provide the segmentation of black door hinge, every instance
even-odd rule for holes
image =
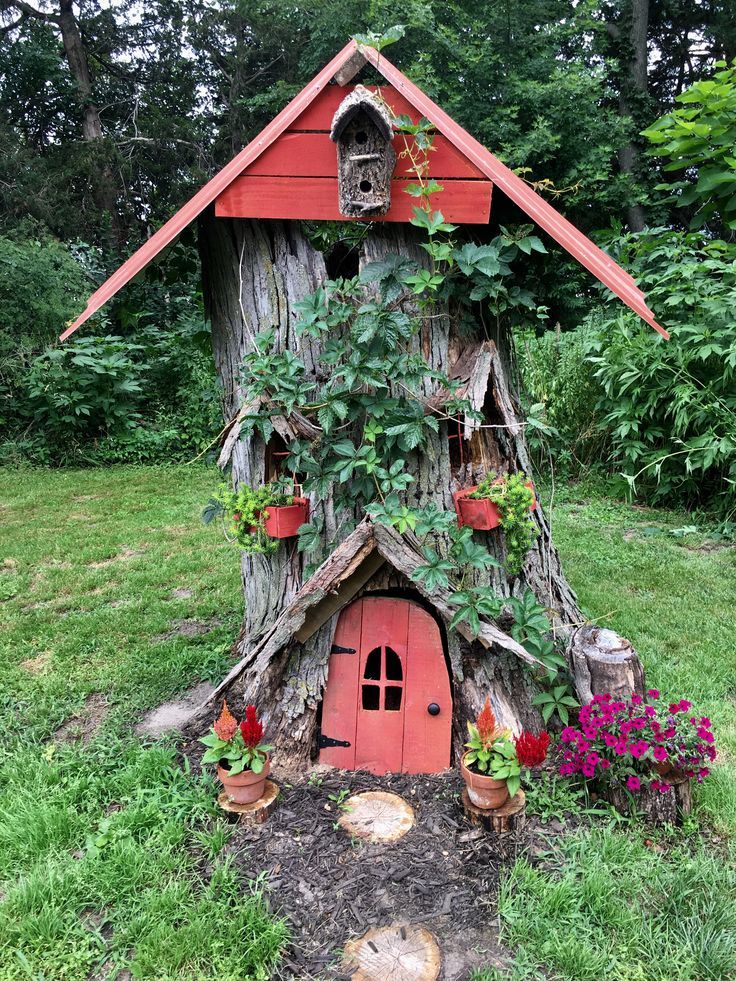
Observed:
[[[348,747],[352,744],[348,741],[335,739],[320,733],[318,740],[318,747],[319,749],[335,747]]]
[[[342,646],[341,645],[333,644],[331,648],[331,653],[336,654],[352,654],[356,653],[356,649]]]

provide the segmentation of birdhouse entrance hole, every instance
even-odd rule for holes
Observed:
[[[425,773],[439,772],[449,766],[452,716],[452,698],[441,633],[436,620],[418,604],[408,599],[375,596],[359,599],[342,611],[336,629],[322,708],[320,761],[346,769],[365,769],[377,774],[390,772]]]

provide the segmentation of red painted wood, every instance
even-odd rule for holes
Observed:
[[[307,498],[294,498],[294,505],[266,508],[267,513],[264,523],[266,533],[270,538],[283,539],[297,536],[299,527],[309,521],[310,503]]]
[[[379,775],[389,772],[439,772],[450,765],[452,698],[440,630],[434,619],[414,602],[398,598],[366,597],[347,607],[340,616],[335,637],[335,644],[356,648],[357,654],[331,654],[322,711],[322,734],[352,742],[349,748],[336,747],[321,749],[319,761],[347,769],[364,769]],[[387,677],[387,647],[401,660],[402,680]],[[380,677],[364,678],[371,651],[380,651]],[[401,704],[398,710],[386,709],[387,689],[401,689]],[[363,707],[363,685],[369,685],[377,696],[378,709]],[[432,701],[440,705],[440,714],[432,717],[426,710]]]
[[[386,687],[405,687],[407,672],[407,650],[409,615],[409,604],[403,600],[380,597],[367,597],[362,600],[363,610],[360,649],[360,680],[357,696],[357,717],[355,767],[379,775],[391,772],[402,772],[404,721],[406,694],[403,690],[399,711],[386,711],[385,706]],[[397,654],[401,661],[403,678],[401,682],[391,682],[386,679],[385,665],[387,645]],[[377,681],[364,679],[366,666],[370,652],[377,648],[381,648],[381,678]],[[364,709],[362,703],[362,688],[366,685],[379,688],[379,710]]]
[[[670,335],[655,321],[653,312],[647,307],[645,296],[632,277],[554,208],[527,183],[478,142],[379,52],[369,47],[363,49],[366,58],[396,90],[472,161],[515,203],[566,250],[667,340]]]
[[[329,131],[335,111],[343,100],[355,87],[354,85],[341,86],[333,85],[325,88],[298,117],[291,125],[291,129],[314,131]],[[375,92],[379,91],[395,116],[406,115],[411,117],[413,122],[418,122],[422,114],[402,95],[391,85],[374,86],[365,86],[370,91]]]
[[[274,176],[337,177],[337,155],[335,143],[330,139],[328,133],[300,132],[290,131],[284,134],[248,167],[244,175],[251,176]],[[429,175],[436,179],[449,178],[488,179],[444,137],[438,136],[429,155]],[[410,160],[406,153],[406,139],[398,134],[392,139],[397,158],[394,176],[415,179]],[[413,146],[413,139],[408,142]]]
[[[359,685],[361,625],[362,621],[362,600],[357,600],[341,612],[334,636],[334,645],[357,649],[357,654],[331,654],[328,664],[327,684],[323,695],[321,729],[322,735],[350,742],[350,747],[327,747],[321,750],[319,757],[320,762],[344,769],[355,769],[356,726],[357,720],[357,692]]]
[[[415,603],[409,603],[408,649],[402,771],[408,773],[438,773],[450,766],[452,716],[452,695],[439,626],[432,616]],[[440,705],[440,714],[434,717],[426,710],[431,703]]]
[[[216,216],[221,217],[281,218],[317,220],[347,220],[338,210],[337,178],[306,177],[302,178],[281,177],[245,176],[236,179],[216,201]],[[483,181],[449,180],[443,182],[443,190],[429,198],[432,208],[441,210],[446,220],[456,223],[471,224],[485,224],[489,221],[492,183]],[[365,219],[372,221],[407,222],[413,215],[416,199],[405,193],[406,181],[394,180],[392,184],[392,205],[387,214],[380,217]]]

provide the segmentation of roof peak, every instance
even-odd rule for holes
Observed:
[[[293,123],[331,82],[341,86],[347,85],[366,64],[370,64],[403,97],[526,214],[626,304],[665,338],[670,336],[656,321],[643,294],[631,276],[538,194],[460,126],[377,50],[351,40],[254,139],[203,187],[143,245],[90,297],[85,310],[60,336],[64,341],[159,254],[167,246]]]

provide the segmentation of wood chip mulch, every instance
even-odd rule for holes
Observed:
[[[237,828],[227,847],[246,876],[252,879],[265,869],[273,911],[287,918],[293,939],[283,957],[279,978],[334,979],[347,977],[339,971],[345,943],[372,927],[396,924],[423,924],[436,935],[442,951],[444,979],[468,978],[472,968],[507,964],[507,956],[498,946],[495,900],[502,867],[527,849],[534,831],[500,838],[468,825],[459,802],[461,782],[458,774],[376,777],[367,773],[316,770],[310,779],[290,783],[277,777],[282,793],[278,807],[266,824],[257,828]],[[349,835],[336,824],[343,810],[334,798],[365,790],[387,790],[401,795],[414,808],[416,824],[401,840],[390,844],[372,844]]]

